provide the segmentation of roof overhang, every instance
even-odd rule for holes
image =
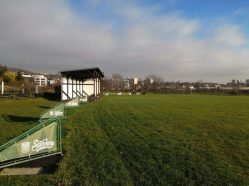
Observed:
[[[77,80],[87,79],[96,78],[104,78],[104,73],[97,67],[93,68],[89,68],[83,69],[72,70],[60,71],[60,73],[62,77],[71,78]]]

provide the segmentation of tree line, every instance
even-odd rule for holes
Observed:
[[[103,79],[102,83],[102,87],[104,91],[116,91],[114,92],[121,91],[147,91],[158,88],[158,87],[164,83],[164,79],[160,76],[155,74],[148,75],[143,79],[138,79],[138,83],[137,81],[135,85],[134,83],[134,79],[132,78],[124,78],[121,74],[117,73],[113,73],[110,77],[107,77]]]
[[[21,72],[19,70],[17,73],[11,72],[7,70],[7,66],[4,66],[0,65],[0,81],[4,81],[5,84],[11,85],[15,85],[15,86],[21,83],[23,83],[24,79],[22,76]]]

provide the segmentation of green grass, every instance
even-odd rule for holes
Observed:
[[[0,185],[28,184],[33,185],[55,185],[58,179],[62,179],[65,184],[78,185],[249,185],[249,97],[243,96],[219,96],[197,95],[142,95],[140,96],[107,96],[95,102],[83,105],[69,114],[69,119],[63,122],[64,131],[68,131],[63,137],[63,147],[65,151],[64,159],[60,164],[57,172],[53,175],[48,175],[9,177],[0,177]],[[27,114],[16,105],[12,109],[20,109],[20,115],[33,116]],[[7,135],[0,131],[0,141],[4,141]],[[6,125],[11,128],[16,125],[11,122]],[[0,114],[4,114],[1,108]]]
[[[0,145],[6,142],[16,136],[29,129],[36,124],[39,119],[41,113],[49,108],[53,105],[57,103],[56,102],[43,99],[40,98],[36,99],[28,99],[22,98],[24,99],[16,100],[0,100]]]

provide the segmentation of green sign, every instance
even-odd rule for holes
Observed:
[[[58,120],[52,119],[54,120],[48,120],[45,122],[41,123],[35,127],[0,147],[0,166],[6,162],[6,161],[11,162],[18,162],[18,160],[23,159],[27,160],[28,159],[32,159],[32,157],[44,156],[42,155],[47,154],[61,152],[61,129],[60,124]]]
[[[79,105],[79,98],[78,97],[76,98],[71,100],[65,103],[65,107],[78,107]]]
[[[61,103],[57,105],[45,112],[39,117],[42,119],[53,118],[57,118],[64,117],[65,115],[65,107],[64,103]]]

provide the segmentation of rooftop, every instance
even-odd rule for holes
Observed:
[[[70,78],[78,80],[94,78],[102,78],[104,77],[104,73],[97,67],[93,68],[89,68],[81,69],[72,70],[60,71],[60,74],[64,77]]]

